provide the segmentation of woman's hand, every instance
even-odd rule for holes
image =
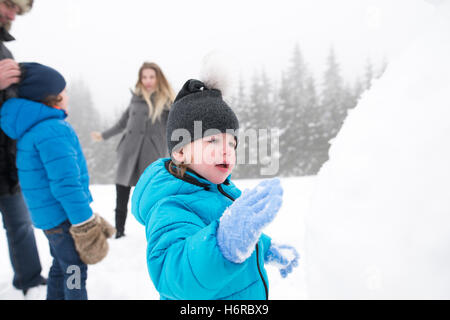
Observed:
[[[94,141],[98,142],[103,141],[103,138],[100,132],[91,132],[91,137]]]

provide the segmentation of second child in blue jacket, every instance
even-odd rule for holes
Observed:
[[[17,165],[20,184],[35,227],[43,230],[48,239],[53,262],[49,274],[47,285],[47,299],[87,299],[86,285],[87,271],[87,263],[97,262],[106,255],[107,247],[105,234],[95,240],[83,238],[89,230],[93,232],[107,223],[93,212],[90,206],[92,198],[89,188],[89,178],[86,161],[76,134],[70,124],[66,122],[68,99],[65,88],[66,83],[63,77],[55,70],[37,63],[21,63],[22,79],[18,86],[18,94],[20,98],[12,98],[5,102],[1,110],[0,124],[4,132],[13,139],[17,140]],[[69,277],[76,273],[80,276],[77,282],[70,285]],[[85,250],[88,245],[96,247],[95,252]]]
[[[254,300],[269,299],[269,284],[264,265],[270,262],[277,263],[283,277],[297,265],[298,254],[292,246],[276,246],[261,230],[273,220],[281,206],[282,191],[279,179],[265,180],[254,189],[241,192],[229,179],[236,162],[236,152],[238,121],[234,113],[222,98],[221,90],[197,80],[188,80],[177,96],[169,114],[167,126],[167,141],[171,158],[159,159],[148,167],[138,181],[132,197],[132,212],[136,219],[145,226],[147,241],[147,262],[149,274],[162,299],[200,300],[211,299]]]

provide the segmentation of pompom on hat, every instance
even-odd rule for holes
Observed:
[[[204,82],[194,79],[190,79],[185,83],[175,99],[174,103],[170,110],[167,123],[167,143],[170,156],[175,146],[179,148],[193,141],[206,136],[217,134],[217,132],[233,134],[238,143],[237,137],[239,126],[239,122],[234,112],[223,99],[221,91],[216,88],[207,87]],[[190,135],[182,137],[174,131],[178,129],[183,129]],[[199,132],[195,127],[195,122],[201,122],[201,136],[196,136]]]
[[[174,148],[178,149],[186,145],[195,140],[220,133],[231,133],[235,138],[237,146],[238,140],[238,136],[239,122],[234,112],[227,103],[224,98],[230,90],[231,84],[231,60],[220,52],[216,51],[210,53],[204,57],[201,66],[199,79],[191,79],[186,82],[178,93],[170,110],[167,125],[167,144],[170,157]],[[183,132],[175,131],[178,129],[184,129]]]

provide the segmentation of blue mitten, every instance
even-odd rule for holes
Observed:
[[[225,211],[220,220],[219,226],[217,230],[217,240],[219,248],[226,259],[235,263],[243,263],[253,252],[261,234],[261,230],[273,220],[281,207],[283,191],[279,179],[271,179],[263,181],[251,190],[245,190],[239,198],[229,207]]]
[[[299,255],[295,248],[291,246],[287,245],[279,245],[272,243],[267,253],[266,252],[265,263],[267,263],[276,266],[279,270],[282,277],[285,278],[290,273],[291,273],[293,268],[298,266]]]

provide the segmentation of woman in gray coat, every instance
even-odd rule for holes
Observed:
[[[124,236],[124,230],[127,213],[127,209],[131,187],[135,185],[146,167],[159,158],[168,156],[166,141],[166,124],[170,107],[174,99],[174,92],[163,73],[157,64],[145,62],[139,70],[138,79],[129,106],[115,125],[106,131],[90,133],[94,141],[102,141],[122,132],[123,134],[117,147],[118,165],[115,183],[116,187],[116,239]]]

